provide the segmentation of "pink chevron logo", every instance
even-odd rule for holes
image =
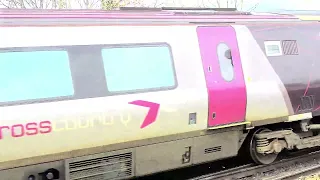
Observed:
[[[140,127],[141,129],[146,127],[155,122],[159,111],[160,104],[146,101],[141,100],[137,100],[135,101],[129,102],[129,104],[137,105],[139,106],[148,107],[149,109],[149,110],[143,122]]]

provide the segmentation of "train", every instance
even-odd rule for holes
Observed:
[[[92,180],[129,179],[238,156],[241,149],[255,164],[270,164],[277,160],[278,154],[286,150],[298,150],[320,146],[320,75],[318,69],[320,65],[320,18],[283,14],[241,12],[231,8],[212,9],[206,8],[168,8],[122,8],[110,11],[94,10],[70,10],[0,9],[0,180]]]

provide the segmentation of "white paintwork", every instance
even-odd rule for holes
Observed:
[[[240,54],[244,75],[246,87],[247,96],[246,121],[253,121],[271,118],[283,117],[293,113],[293,111],[291,103],[285,87],[281,80],[269,62],[269,61],[256,41],[250,31],[246,26],[236,25],[232,27],[234,27],[236,31]]]
[[[0,107],[0,125],[8,125],[38,121],[49,120],[55,123],[60,122],[55,126],[60,126],[66,121],[79,123],[79,119],[89,118],[103,114],[101,118],[121,115],[121,120],[112,122],[105,126],[90,128],[61,130],[57,127],[51,134],[17,138],[9,138],[8,131],[3,134],[6,138],[0,141],[0,157],[1,161],[7,161],[80,149],[160,136],[169,135],[203,129],[207,128],[208,100],[206,86],[196,31],[196,26],[117,26],[96,26],[94,27],[10,27],[0,28],[0,48],[70,45],[145,43],[166,42],[172,47],[176,71],[179,84],[177,89],[170,91],[136,94],[67,101],[28,105]],[[157,121],[150,126],[142,130],[140,126],[149,109],[127,104],[134,100],[145,100],[161,103],[160,110]],[[197,112],[197,125],[188,125],[189,113]],[[127,113],[131,114],[132,119],[122,119]],[[30,146],[28,145],[40,143],[41,145]]]

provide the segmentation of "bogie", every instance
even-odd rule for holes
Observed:
[[[276,126],[274,125],[262,127],[258,127],[252,130],[247,137],[246,144],[243,145],[247,147],[247,153],[255,163],[260,164],[271,164],[276,160],[279,153],[285,150],[288,151],[297,151],[308,148],[319,147],[320,145],[320,137],[318,132],[320,126],[317,124],[310,124],[315,121],[305,120],[289,123],[279,124]],[[269,127],[276,127],[276,129],[269,129]]]

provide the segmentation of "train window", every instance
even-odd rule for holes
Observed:
[[[7,102],[33,100],[38,101],[36,100],[44,99],[68,96],[73,95],[74,91],[69,63],[68,53],[64,51],[21,51],[19,52],[0,52],[0,103]]]
[[[176,81],[174,68],[171,51],[168,45],[145,45],[139,46],[127,46],[106,48],[102,50],[102,54],[107,82],[108,91],[112,93],[125,93],[158,90],[172,89],[176,87]]]
[[[266,41],[264,42],[265,46],[266,54],[268,56],[281,56],[283,52],[282,53],[281,42],[279,41]]]
[[[232,59],[230,48],[224,43],[220,43],[217,47],[217,53],[219,61],[220,71],[222,76],[225,81],[232,81],[234,78],[234,71]]]

